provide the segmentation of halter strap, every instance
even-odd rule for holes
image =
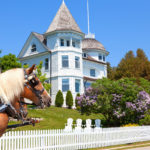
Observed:
[[[45,89],[44,88],[42,90],[37,90],[30,80],[28,80],[29,75],[27,75],[26,70],[24,69],[24,76],[26,81],[27,80],[29,84],[29,85],[28,84],[24,83],[24,86],[31,90],[39,99],[40,100],[40,105],[42,106],[43,105],[42,97],[41,97],[41,94],[43,94],[43,93]],[[34,74],[36,76],[36,74]],[[30,86],[29,86],[30,85]]]

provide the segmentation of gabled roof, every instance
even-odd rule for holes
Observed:
[[[55,31],[66,30],[70,30],[82,33],[82,32],[77,24],[69,10],[64,2],[63,2],[58,11],[51,24],[46,32],[47,33]]]
[[[31,33],[25,43],[23,47],[18,56],[18,58],[21,58],[23,53],[24,53],[24,48],[28,41],[30,41],[30,38],[33,36],[38,39],[38,40],[47,51],[51,52],[51,51],[46,45],[46,38],[45,40],[44,35],[34,32],[31,32]]]
[[[33,36],[34,34],[35,36],[41,43],[48,51],[52,51],[46,46],[46,38],[45,40],[44,35],[34,32],[32,32]]]

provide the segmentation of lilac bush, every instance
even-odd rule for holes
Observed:
[[[86,89],[85,93],[77,98],[77,102],[81,109],[82,114],[83,113],[87,113],[88,114],[92,112],[101,113],[105,116],[106,120],[110,124],[116,125],[120,125],[130,123],[138,123],[140,119],[144,118],[144,114],[150,109],[150,95],[146,92],[140,87],[131,81],[126,79],[122,80],[115,81],[111,81],[107,79],[103,79],[102,81],[95,86]]]

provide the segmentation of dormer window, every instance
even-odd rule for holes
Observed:
[[[100,61],[101,59],[102,61],[102,55],[100,53],[98,57]]]
[[[105,56],[103,56],[103,60],[105,63]]]
[[[60,39],[60,45],[63,46],[64,46],[64,39]]]
[[[87,54],[85,53],[83,53],[83,58],[87,58]]]
[[[36,45],[34,43],[31,48],[31,52],[35,52],[36,50]]]

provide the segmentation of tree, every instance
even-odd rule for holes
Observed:
[[[46,74],[42,74],[42,71],[41,71],[43,63],[44,62],[40,61],[40,64],[36,66],[37,68],[37,76],[43,85],[45,89],[46,89],[49,94],[51,86],[50,83],[48,81],[47,76],[46,78]]]
[[[73,97],[71,91],[69,91],[71,90],[67,91],[66,98],[66,105],[67,105],[70,110],[73,105]]]
[[[119,79],[123,77],[133,77],[134,71],[134,66],[135,68],[134,63],[135,57],[133,53],[133,51],[129,51],[121,61],[118,66],[117,66],[115,75],[115,79]]]
[[[114,78],[116,67],[111,67],[111,65],[108,61],[107,64],[107,77],[110,79],[114,79]]]
[[[141,49],[137,49],[136,56],[134,56],[133,51],[131,51],[127,52],[125,56],[120,62],[117,67],[115,72],[114,79],[118,79],[126,77],[132,78],[130,77],[140,78],[140,77],[150,80],[150,63],[143,50]]]
[[[16,56],[12,54],[8,54],[10,55],[4,55],[4,56],[0,58],[0,66],[2,70],[2,72],[3,72],[10,69],[15,68],[21,68],[21,64],[18,59],[17,57],[16,59]]]
[[[55,100],[55,106],[58,107],[62,107],[62,106],[64,102],[63,94],[60,89],[57,93]]]

